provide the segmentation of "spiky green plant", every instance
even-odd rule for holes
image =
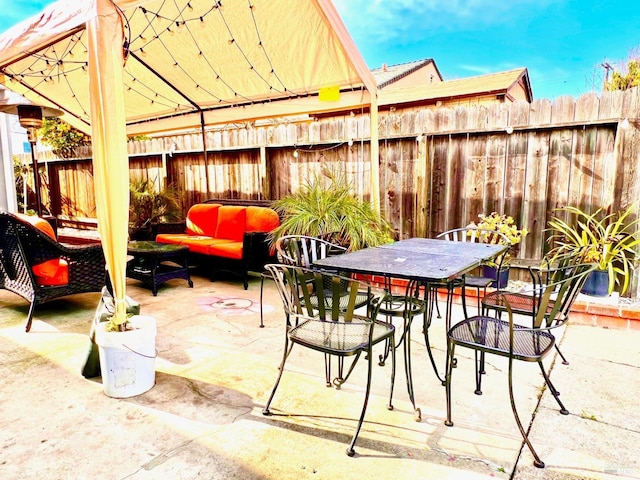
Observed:
[[[352,193],[352,186],[346,179],[345,175],[324,170],[324,175],[316,174],[310,177],[297,192],[273,202],[272,206],[279,214],[282,219],[281,225],[272,232],[271,239],[273,243],[280,237],[286,235],[305,235],[325,238],[354,250],[391,242],[393,238],[393,229],[370,204],[359,200]]]
[[[555,210],[570,214],[575,219],[575,223],[570,223],[556,217],[549,221],[549,230],[553,232],[551,238],[554,242],[555,248],[549,253],[553,256],[580,251],[585,262],[597,263],[597,270],[607,271],[609,278],[609,295],[613,292],[616,284],[621,285],[620,293],[624,294],[628,288],[630,282],[636,250],[640,242],[637,231],[640,224],[640,218],[632,216],[637,206],[633,203],[626,210],[604,216],[602,208],[591,214],[572,206],[562,208]]]
[[[130,181],[130,194],[129,223],[130,237],[134,238],[141,232],[150,229],[152,224],[162,220],[169,221],[181,219],[182,216],[176,191],[172,188],[157,188],[155,180],[142,178],[135,178]]]

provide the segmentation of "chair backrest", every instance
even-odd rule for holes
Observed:
[[[592,263],[583,263],[581,255],[573,255],[566,258],[555,266],[544,269],[531,269],[534,286],[534,300],[533,323],[535,327],[546,326],[563,323],[567,320],[569,312],[581,289],[588,275],[596,266]]]
[[[15,236],[15,241],[18,243],[27,263],[31,266],[56,258],[60,256],[59,250],[60,244],[46,232],[35,226],[32,222],[24,220],[13,214],[6,212],[0,212],[2,219],[2,231]]]
[[[511,243],[507,236],[499,231],[487,229],[483,229],[472,227],[463,227],[443,232],[437,235],[436,238],[451,241],[466,242],[511,245]]]
[[[30,267],[21,236],[21,231],[32,229],[32,234],[46,236],[28,223],[22,222],[13,215],[7,212],[0,212],[0,288],[18,289],[27,298],[32,298],[34,293],[35,283],[32,271]]]
[[[289,322],[291,318],[311,318],[326,321],[353,321],[355,314],[355,310],[361,306],[360,300],[364,292],[369,300],[367,307],[367,315],[369,319],[374,319],[386,294],[382,289],[373,289],[367,283],[327,272],[315,270],[293,265],[279,264],[268,264],[266,268],[274,280],[282,300],[286,315]]]
[[[512,243],[506,235],[496,230],[484,229],[473,227],[463,227],[443,232],[437,235],[436,238],[451,241],[506,245],[510,248]],[[508,250],[493,260],[499,271],[504,261],[508,255]]]
[[[279,238],[276,242],[277,259],[280,263],[311,268],[315,261],[335,255],[338,255],[346,252],[346,248],[316,237],[300,235],[288,235]]]

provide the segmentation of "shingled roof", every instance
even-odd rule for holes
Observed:
[[[527,68],[519,68],[512,70],[479,76],[445,81],[409,87],[396,88],[390,87],[379,92],[379,104],[384,105],[424,101],[428,100],[447,99],[477,95],[502,94],[508,95],[510,89],[522,81],[526,92],[527,99],[530,103],[533,99]]]
[[[442,78],[433,59],[429,58],[395,65],[384,65],[378,68],[372,69],[371,72],[373,74],[377,84],[378,89],[382,89],[407,76],[419,69],[431,63],[441,78]]]

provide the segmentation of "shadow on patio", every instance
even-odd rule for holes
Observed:
[[[548,466],[544,471],[536,469],[512,418],[506,388],[506,360],[489,358],[482,396],[474,395],[472,352],[458,351],[459,367],[454,376],[453,428],[445,427],[445,392],[429,365],[418,321],[413,326],[412,344],[416,398],[424,420],[416,424],[407,394],[399,351],[393,412],[386,409],[390,365],[374,368],[372,395],[354,459],[344,454],[362,405],[366,362],[361,362],[352,379],[339,390],[325,387],[322,355],[295,348],[272,406],[275,415],[265,418],[261,412],[277,374],[283,346],[284,322],[279,298],[272,283],[266,282],[265,329],[259,328],[259,279],[253,277],[246,292],[237,280],[211,282],[205,277],[194,276],[195,288],[189,289],[183,280],[173,280],[162,286],[156,298],[135,280],[128,280],[128,294],[140,302],[143,314],[156,317],[158,324],[155,388],[137,397],[118,400],[105,396],[99,381],[86,380],[79,374],[88,350],[88,329],[100,294],[80,294],[37,308],[31,333],[23,332],[28,305],[18,296],[0,290],[0,360],[3,364],[0,475],[4,478],[223,479],[232,478],[433,478],[621,478],[640,478],[640,463],[635,449],[640,442],[640,418],[633,400],[639,395],[640,330],[618,330],[570,324],[561,343],[571,365],[552,362],[552,377],[572,415],[561,416],[548,392],[541,393],[542,380],[536,365],[518,364],[517,403],[524,418],[535,414],[531,439]],[[432,338],[436,360],[444,365],[444,335],[442,321],[434,319]]]

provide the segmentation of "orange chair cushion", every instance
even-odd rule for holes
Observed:
[[[49,222],[39,217],[31,215],[16,213],[15,216],[22,220],[31,224],[47,235],[54,240],[57,240],[53,228]]]
[[[232,242],[212,245],[209,249],[209,255],[240,260],[243,254],[243,241],[234,241]]]
[[[227,239],[237,241],[242,241],[244,236],[246,224],[246,213],[247,207],[241,206],[230,206],[221,206],[218,211],[218,223],[214,238]]]
[[[212,237],[215,236],[218,217],[218,211],[221,206],[222,205],[210,203],[212,204],[197,204],[192,206],[187,213],[186,228],[186,233],[190,235],[204,235]]]
[[[157,234],[155,241],[159,243],[172,244],[182,244],[185,240],[191,236],[184,233],[173,233],[169,234]]]
[[[213,245],[223,244],[232,242],[231,240],[214,238],[203,236],[193,237],[195,236],[186,236],[185,240],[180,244],[188,247],[190,252],[208,255],[210,251],[210,247]]]
[[[278,215],[275,210],[266,207],[248,206],[246,212],[246,232],[270,232],[280,225],[280,220]]]
[[[36,279],[36,283],[41,286],[60,286],[69,284],[68,266],[67,261],[63,259],[53,259],[39,264],[32,267],[32,270]]]

